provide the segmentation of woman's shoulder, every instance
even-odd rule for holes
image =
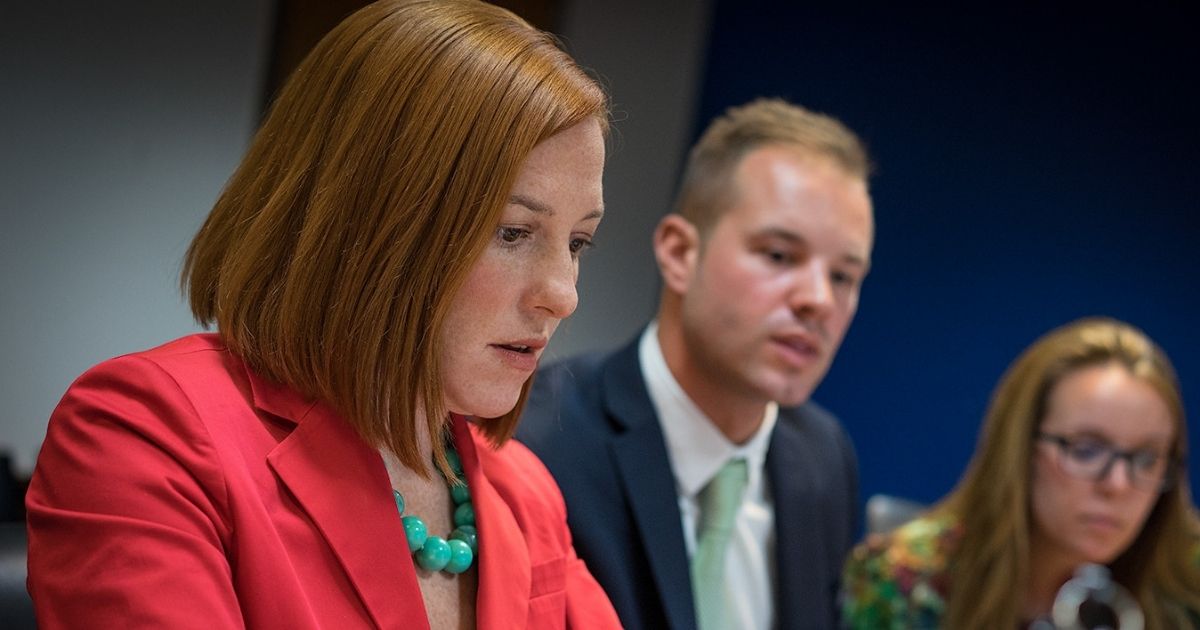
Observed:
[[[957,518],[949,514],[936,513],[917,518],[889,533],[871,535],[853,550],[847,562],[844,578],[843,616],[850,628],[917,628],[936,627],[945,608],[945,599],[948,589],[948,561],[961,535],[961,527]]]
[[[55,413],[55,417],[66,415],[59,412],[82,406],[105,405],[129,420],[143,419],[156,424],[186,418],[205,422],[230,417],[232,404],[249,414],[254,388],[249,368],[229,350],[217,334],[202,333],[185,336],[152,348],[121,355],[104,361],[90,368],[72,383]]]
[[[229,376],[231,356],[217,335],[197,334],[179,338],[150,349],[129,353],[105,360],[88,369],[72,383],[54,413],[54,418],[71,417],[69,410],[100,407],[114,411],[128,411],[131,416],[148,407],[160,410],[162,406],[187,408],[194,390],[214,387],[217,382],[230,379],[217,379],[215,375]],[[90,421],[95,413],[82,413],[82,420]],[[145,413],[147,417],[160,417],[162,413]]]
[[[927,514],[906,523],[889,533],[869,535],[866,540],[855,548],[851,555],[851,563],[872,563],[892,574],[903,572],[926,575],[944,572],[949,554],[961,536],[961,527],[957,518],[948,514]]]
[[[135,352],[108,359],[87,370],[71,384],[50,417],[38,469],[44,474],[57,474],[64,468],[82,469],[84,463],[98,467],[92,472],[106,475],[112,467],[133,468],[135,459],[145,475],[159,474],[165,469],[186,465],[193,473],[221,483],[222,453],[246,454],[251,440],[264,453],[278,443],[278,435],[257,415],[248,370],[225,346],[217,335],[199,334],[180,338],[151,349]],[[104,452],[118,456],[92,456]],[[81,450],[89,453],[88,457],[78,456]]]
[[[200,333],[177,338],[152,348],[128,353],[102,361],[85,372],[72,386],[98,378],[109,383],[143,378],[147,373],[162,373],[179,382],[185,382],[194,378],[203,380],[205,372],[214,370],[228,371],[227,362],[230,354],[218,335],[209,333]]]

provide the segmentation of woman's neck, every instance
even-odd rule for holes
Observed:
[[[1021,616],[1025,620],[1031,620],[1049,614],[1058,592],[1071,576],[1078,562],[1060,553],[1047,549],[1047,545],[1041,543],[1035,534],[1031,541],[1030,571]]]
[[[406,466],[387,448],[379,448],[393,489],[401,493],[405,502],[404,515],[419,516],[430,532],[446,539],[455,526],[452,516],[455,506],[445,480],[432,464],[432,444],[424,419],[418,417],[416,425],[416,440],[426,474]],[[478,572],[474,565],[464,573],[454,575],[439,571],[427,571],[414,565],[431,628],[475,628],[475,604],[477,592]],[[407,544],[402,540],[400,544],[407,548]]]

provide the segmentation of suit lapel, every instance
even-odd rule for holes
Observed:
[[[362,441],[349,424],[327,406],[305,401],[295,392],[249,373],[256,405],[265,411],[297,423],[296,428],[267,456],[268,464],[306,512],[337,558],[374,622],[381,627],[428,628],[428,622],[402,525],[389,492],[390,484],[381,456]]]
[[[775,513],[776,555],[776,598],[778,626],[781,630],[824,627],[828,625],[827,606],[824,602],[813,602],[807,594],[824,592],[827,587],[821,583],[825,574],[822,550],[826,542],[821,539],[822,525],[816,519],[815,494],[811,482],[815,474],[808,469],[813,458],[806,456],[808,447],[801,433],[782,417],[775,428],[767,454],[766,465]]]
[[[638,358],[638,344],[636,340],[611,357],[604,367],[603,390],[608,413],[620,429],[610,446],[642,543],[642,552],[649,558],[654,583],[671,627],[679,630],[695,628],[694,607],[686,548],[683,536],[674,477],[661,428],[645,386]]]
[[[516,519],[509,505],[487,478],[477,449],[491,447],[478,441],[477,435],[463,418],[454,416],[453,429],[456,447],[463,463],[464,471],[476,511],[479,536],[479,583],[476,601],[477,626],[481,628],[525,628],[529,607],[532,577],[531,561],[527,544]]]

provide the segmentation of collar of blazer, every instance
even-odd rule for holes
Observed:
[[[329,404],[305,398],[287,386],[272,382],[246,370],[256,408],[296,424],[296,428],[267,455],[268,464],[315,524],[348,575],[369,614],[379,627],[428,628],[428,619],[403,527],[397,514],[386,469],[377,450],[365,443]],[[478,449],[487,447],[465,419],[456,415],[451,426],[477,512],[481,539],[488,541],[480,546],[477,620],[488,627],[521,627],[527,615],[531,577],[530,553],[512,510],[487,479]]]

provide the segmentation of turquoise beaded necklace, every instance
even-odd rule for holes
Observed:
[[[475,525],[475,515],[459,456],[451,444],[447,444],[445,453],[451,468],[458,478],[458,482],[449,485],[450,494],[455,506],[453,518],[455,528],[447,539],[429,534],[425,522],[417,515],[404,515],[405,502],[401,493],[393,488],[394,498],[403,523],[409,549],[418,565],[428,571],[444,571],[450,574],[459,574],[470,568],[477,553],[478,537]]]

